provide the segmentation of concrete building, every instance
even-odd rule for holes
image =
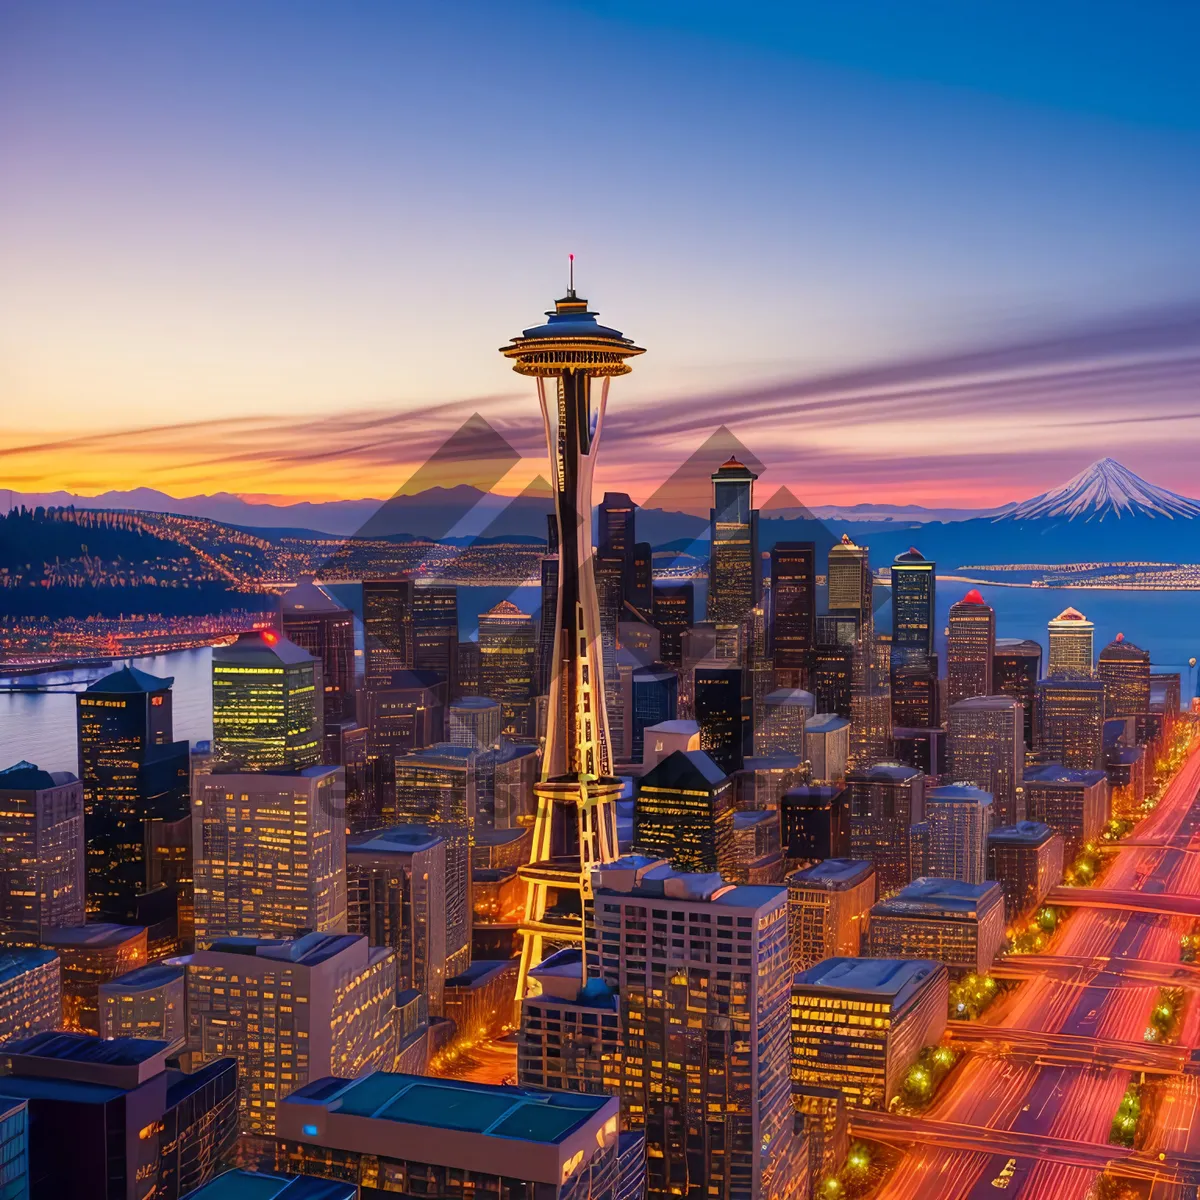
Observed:
[[[1101,681],[1081,678],[1052,677],[1039,682],[1035,745],[1044,760],[1061,763],[1068,768],[1079,770],[1092,770],[1104,767],[1103,733],[1105,698],[1105,687]]]
[[[617,1098],[542,1091],[380,1071],[366,1079],[323,1078],[292,1093],[279,1109],[277,1137],[264,1145],[265,1167],[351,1182],[373,1190],[377,1180],[404,1194],[526,1196],[556,1200],[617,1200],[622,1188],[622,1170],[636,1170],[642,1163],[635,1152],[622,1165]]]
[[[969,783],[991,794],[997,823],[1012,823],[1025,817],[1021,807],[1025,749],[1024,745],[1023,710],[1020,702],[1008,696],[975,696],[950,705],[948,712],[948,771],[952,781]]]
[[[236,1136],[237,1065],[227,1057],[189,1074],[167,1066],[168,1044],[155,1040],[124,1038],[108,1041],[73,1033],[46,1032],[4,1046],[8,1070],[0,1079],[0,1107],[10,1100],[26,1102],[29,1112],[29,1173],[32,1196],[67,1200],[142,1199],[180,1200],[218,1174]]]
[[[85,918],[85,860],[83,787],[71,772],[45,772],[24,760],[0,772],[0,945],[38,946],[44,929],[81,925]]]
[[[677,870],[730,873],[734,866],[734,783],[703,750],[678,751],[643,775],[638,786],[634,814],[634,844],[641,853],[668,859]]]
[[[780,753],[794,754],[802,759],[806,756],[806,724],[809,717],[815,715],[815,700],[811,692],[795,688],[780,688],[766,694],[763,726],[755,730],[755,753],[761,755]]]
[[[1149,711],[1151,687],[1150,653],[1126,640],[1122,633],[1118,633],[1114,639],[1101,650],[1095,672],[1105,688],[1105,715],[1109,718],[1135,716]]]
[[[164,1042],[175,1051],[186,1041],[186,984],[184,969],[177,964],[153,963],[101,984],[99,990],[99,1030],[101,1038],[141,1038]]]
[[[816,714],[807,720],[805,732],[805,756],[810,763],[812,780],[816,782],[836,782],[845,778],[849,751],[850,721],[837,713],[824,712]]]
[[[1074,770],[1057,763],[1049,763],[1028,769],[1025,778],[1027,819],[1046,824],[1063,836],[1064,862],[1072,862],[1086,843],[1096,838],[1109,817],[1108,780],[1104,770]]]
[[[793,972],[807,969],[824,959],[832,957],[856,957],[860,954],[863,936],[868,926],[869,912],[875,901],[875,872],[872,864],[841,858],[831,858],[790,874],[785,881],[788,892],[788,934],[791,968]]]
[[[993,659],[995,651],[995,611],[984,600],[978,589],[972,588],[961,600],[950,607],[946,645],[947,671],[947,700],[952,705],[969,697],[993,695]]]
[[[15,1038],[22,1038],[61,1026],[63,1013],[60,960],[57,954],[45,948],[22,948],[0,950],[0,1045]]]
[[[924,775],[917,769],[895,763],[880,763],[864,770],[854,769],[847,773],[846,781],[850,807],[850,857],[859,861],[871,861],[875,867],[877,895],[887,897],[909,882],[910,827],[924,819]]]
[[[48,930],[43,937],[43,948],[56,951],[60,959],[63,1027],[72,1032],[99,1033],[99,989],[101,984],[147,964],[147,932],[145,927],[98,923],[62,929]]]
[[[946,1026],[949,983],[946,968],[936,961],[832,957],[796,975],[792,988],[792,1068],[794,1089],[837,1088],[851,1108],[884,1109],[899,1090],[904,1075],[925,1046],[939,1041]]]
[[[194,851],[195,940],[199,946],[227,936],[284,937],[308,931],[345,932],[346,926],[344,775],[340,766],[312,766],[299,769],[278,768],[246,773],[215,773],[198,777],[193,783],[192,840]]]
[[[270,630],[242,633],[232,645],[213,647],[212,665],[213,713],[212,755],[214,763],[251,770],[285,767],[303,768],[321,762],[324,739],[324,696],[321,664],[309,651]]]
[[[457,1037],[469,1042],[479,1042],[502,1036],[512,1027],[515,1009],[519,962],[514,956],[491,960],[475,959],[459,973],[447,979],[444,994],[444,1016],[454,1022]]]
[[[993,796],[988,792],[968,784],[957,783],[928,790],[925,796],[925,820],[929,826],[929,850],[927,874],[943,879],[951,879],[972,884],[981,884],[988,878],[987,837],[993,825]]]
[[[390,948],[368,946],[366,937],[312,933],[292,940],[228,938],[175,961],[187,970],[188,1053],[196,1064],[231,1055],[237,1059],[240,1078],[240,1129],[245,1134],[272,1134],[282,1099],[312,1079],[336,1070],[350,1077],[390,1066],[396,1050],[396,1032],[393,1019],[396,995],[396,957]],[[269,1040],[262,1035],[268,1029],[275,1035]]]
[[[1032,911],[1040,904],[1050,889],[1062,882],[1064,862],[1064,841],[1061,835],[1042,822],[1028,820],[1015,825],[995,829],[988,835],[988,878],[999,883],[1004,895],[1006,918],[1011,921]]]
[[[810,863],[828,859],[846,859],[850,854],[849,791],[841,784],[811,784],[793,788],[782,799],[779,806],[782,848],[785,858],[794,863]]]
[[[1069,606],[1048,623],[1049,653],[1047,667],[1047,676],[1068,679],[1089,679],[1093,673],[1093,646],[1094,624],[1076,609]]]
[[[878,901],[871,909],[868,942],[870,956],[887,959],[902,958],[931,959],[944,963],[952,974],[986,973],[1004,941],[1005,920],[1003,895],[997,883],[970,884],[954,880],[920,877],[891,897]]]
[[[718,876],[680,873],[661,861],[632,855],[595,871],[587,926],[589,970],[619,996],[625,1049],[620,1066],[622,1108],[630,1128],[645,1130],[649,1196],[689,1195],[699,1188],[716,1197],[802,1194],[804,1140],[794,1136],[787,1077],[788,1004],[787,893],[783,887],[726,886]]]
[[[445,905],[446,848],[444,840],[429,826],[407,824],[350,836],[347,840],[347,932],[366,938],[369,945],[391,947],[395,953],[398,990],[415,988],[427,994],[430,1012],[441,1016],[446,975]]]

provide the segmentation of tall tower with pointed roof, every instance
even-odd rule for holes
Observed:
[[[599,324],[597,316],[576,293],[573,284],[541,324],[527,329],[500,350],[517,372],[536,380],[546,433],[559,534],[557,604],[546,739],[530,863],[520,870],[527,887],[517,1005],[531,984],[529,973],[550,949],[583,944],[583,900],[590,892],[591,869],[618,857],[615,802],[621,786],[612,775],[613,754],[604,698],[604,673],[591,525],[592,482],[611,378],[629,373],[627,359],[644,352],[619,331]]]
[[[1068,607],[1048,622],[1049,651],[1046,674],[1051,677],[1083,679],[1092,677],[1094,669],[1093,653],[1094,625],[1078,609]]]

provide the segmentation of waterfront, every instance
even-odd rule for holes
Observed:
[[[1070,604],[1080,608],[1095,624],[1096,652],[1119,632],[1150,652],[1155,669],[1180,671],[1185,702],[1193,692],[1195,675],[1187,666],[1187,658],[1200,655],[1200,592],[1064,589],[977,585],[987,602],[996,608],[998,637],[1028,637],[1045,645],[1047,621]],[[93,666],[20,678],[20,685],[61,685],[61,690],[36,693],[0,692],[0,767],[25,758],[49,770],[76,770],[75,691],[113,668]],[[210,649],[206,647],[135,659],[133,664],[152,674],[175,676],[174,709],[175,737],[193,742],[211,737]],[[506,597],[536,618],[540,604],[539,588],[528,585],[515,588],[492,586],[459,586],[459,635],[470,638],[477,627],[479,614]],[[940,579],[937,597],[939,651],[950,604],[962,598],[970,584]],[[335,584],[330,590],[344,603],[357,608],[357,588]],[[876,615],[880,628],[887,628],[891,615],[885,601]],[[698,587],[698,607],[703,588]]]

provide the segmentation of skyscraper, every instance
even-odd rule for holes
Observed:
[[[1083,614],[1073,607],[1068,607],[1048,623],[1049,653],[1047,675],[1065,678],[1090,678],[1093,673],[1093,643],[1094,625]]]
[[[1034,718],[1038,680],[1041,672],[1042,649],[1039,643],[1024,639],[998,639],[993,660],[993,688],[995,694],[1009,696],[1020,701],[1024,707],[1023,720],[1024,743],[1027,750],[1032,749],[1034,741]]]
[[[517,1000],[525,995],[529,969],[542,961],[546,940],[557,946],[582,943],[582,903],[592,867],[617,857],[616,801],[621,785],[612,775],[614,759],[605,704],[605,673],[592,543],[591,484],[610,380],[632,370],[625,360],[643,351],[617,331],[601,325],[571,284],[566,296],[556,302],[545,323],[525,330],[501,350],[519,374],[535,377],[546,430],[560,542],[557,608],[546,739],[531,860],[523,875],[528,885]],[[567,920],[546,920],[546,910],[560,899]],[[601,380],[597,406],[592,408],[592,380]]]
[[[815,642],[816,592],[816,550],[813,542],[777,542],[770,552],[771,644],[776,680],[781,686],[796,688],[807,685],[811,652]]]
[[[310,578],[303,578],[281,598],[282,630],[285,637],[308,652],[321,663],[322,687],[322,711],[325,724],[353,719],[355,715],[355,693],[354,634],[353,615]]]
[[[622,600],[631,598],[634,590],[634,564],[636,539],[635,526],[637,506],[626,493],[606,492],[598,507],[598,541],[597,552],[602,557],[620,561],[621,596]]]
[[[918,769],[898,764],[880,763],[865,769],[852,769],[845,774],[850,803],[850,858],[872,862],[876,869],[878,896],[885,897],[907,884],[910,878],[909,828],[924,819],[924,775]]]
[[[858,957],[870,910],[875,900],[875,873],[871,864],[833,856],[787,876],[790,961],[792,971],[802,971],[827,958],[838,956]]]
[[[12,1040],[48,1030],[61,1028],[63,1024],[63,1008],[60,958],[52,949],[21,947],[0,950],[0,1046]]]
[[[947,666],[947,699],[949,704],[974,696],[993,695],[993,661],[995,650],[995,612],[984,600],[978,589],[971,589],[961,600],[950,607],[946,648]]]
[[[1136,716],[1150,711],[1150,653],[1125,639],[1121,632],[1100,651],[1096,673],[1105,686],[1106,717],[1110,718]]]
[[[764,718],[761,725],[755,728],[755,753],[762,755],[781,753],[795,754],[802,760],[805,756],[805,729],[808,718],[816,714],[815,698],[812,693],[798,688],[781,688],[768,693],[764,699]]]
[[[694,704],[695,718],[700,726],[701,749],[707,752],[724,774],[731,775],[742,768],[745,758],[753,753],[751,707],[745,684],[745,671],[733,666],[726,668],[697,667],[694,674]]]
[[[1103,729],[1104,722],[1105,686],[1100,680],[1053,676],[1038,683],[1036,747],[1046,760],[1078,771],[1104,768]]]
[[[387,685],[367,690],[364,702],[364,721],[367,731],[367,754],[369,759],[382,761],[385,765],[383,778],[391,781],[393,760],[400,755],[443,741],[446,725],[447,685],[439,672],[424,670],[401,670],[393,673]]]
[[[1043,900],[1050,889],[1061,883],[1063,874],[1064,840],[1062,835],[1040,821],[1023,821],[1014,825],[994,829],[988,836],[988,878],[998,881],[1004,894],[1006,917],[1011,921],[1033,911]]]
[[[644,854],[669,860],[674,868],[682,871],[727,873],[731,869],[734,855],[734,783],[703,750],[674,752],[640,778],[635,803],[633,833],[634,844]]]
[[[929,874],[936,877],[977,884],[987,879],[987,837],[993,825],[991,793],[968,784],[958,783],[930,789],[926,794],[924,815],[929,827]]]
[[[275,768],[253,773],[215,773],[195,778],[192,811],[194,861],[195,937],[199,946],[227,936],[282,937],[309,931],[346,931],[346,892],[344,782],[342,768],[322,765],[298,769]]]
[[[1012,824],[1025,818],[1021,796],[1024,763],[1023,712],[1020,702],[1008,696],[975,696],[950,705],[948,717],[948,745],[949,772],[953,781],[971,783],[994,797],[994,825]]]
[[[308,767],[320,761],[324,734],[321,675],[321,664],[307,651],[270,630],[242,633],[232,645],[214,647],[212,663],[213,713],[213,761],[252,770],[280,767]]]
[[[1028,819],[1045,824],[1062,835],[1064,861],[1073,861],[1085,844],[1095,838],[1109,815],[1108,781],[1105,771],[1101,768],[1080,770],[1067,768],[1058,763],[1048,763],[1030,768],[1025,775],[1026,806]]]
[[[678,696],[678,673],[660,663],[634,669],[630,681],[631,716],[629,733],[630,759],[641,763],[644,754],[645,731],[648,727],[676,719]]]
[[[411,580],[400,578],[364,579],[362,585],[364,656],[365,663],[364,682],[368,689],[388,686],[395,671],[412,669],[414,652],[413,631],[413,585]]]
[[[588,969],[619,996],[625,1049],[620,1066],[621,1104],[631,1127],[645,1131],[648,1173],[647,1196],[777,1197],[792,1200],[808,1194],[801,1139],[795,1137],[788,1085],[788,1000],[787,891],[781,887],[740,885],[729,887],[713,876],[682,873],[648,859],[630,856],[595,873],[587,952]]]
[[[81,783],[83,787],[87,852],[87,910],[117,921],[133,920],[138,895],[147,890],[147,867],[144,854],[147,820],[175,821],[186,815],[189,766],[189,743],[172,741],[172,678],[157,678],[130,666],[97,680],[77,696],[77,724]]]
[[[713,505],[710,514],[710,560],[707,618],[719,624],[736,624],[760,601],[762,576],[758,547],[758,512],[753,506],[753,484],[758,475],[732,456],[712,475]]]
[[[914,547],[896,557],[891,567],[893,624],[891,650],[892,726],[914,728],[928,728],[939,724],[937,685],[937,660],[934,654],[936,564],[928,560]]]
[[[413,590],[413,627],[414,647],[413,664],[416,669],[436,671],[445,679],[452,699],[457,697],[457,650],[459,637],[457,595],[457,587],[453,585],[418,582]]]
[[[692,582],[676,584],[658,583],[653,584],[652,620],[661,635],[660,652],[663,663],[678,667],[682,664],[682,641],[684,633],[695,623],[694,586]]]
[[[479,640],[481,660],[480,688],[483,695],[501,703],[501,733],[521,737],[533,736],[535,731],[533,702],[536,691],[537,640],[532,618],[506,599],[479,617]]]
[[[873,625],[873,579],[869,564],[869,549],[853,543],[848,534],[844,534],[839,542],[830,549],[828,557],[828,609],[831,616],[853,618],[858,630],[864,633]]]
[[[811,784],[794,787],[781,798],[779,812],[783,853],[793,863],[815,863],[827,859],[848,859],[850,848],[849,804],[847,789],[840,784]]]
[[[145,927],[96,922],[74,927],[48,930],[43,934],[43,948],[57,952],[61,973],[62,1003],[62,1029],[99,1034],[99,989],[101,984],[147,963],[147,932]]]
[[[85,919],[85,859],[83,786],[70,772],[45,772],[24,760],[0,772],[0,944],[7,946],[38,946],[46,929],[82,925]]]

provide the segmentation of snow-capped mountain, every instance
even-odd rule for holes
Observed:
[[[1022,521],[1046,519],[1063,519],[1088,522],[1139,516],[1169,520],[1200,518],[1200,502],[1149,483],[1112,458],[1104,458],[1092,464],[1064,484],[1023,502],[994,519],[998,521]]]

